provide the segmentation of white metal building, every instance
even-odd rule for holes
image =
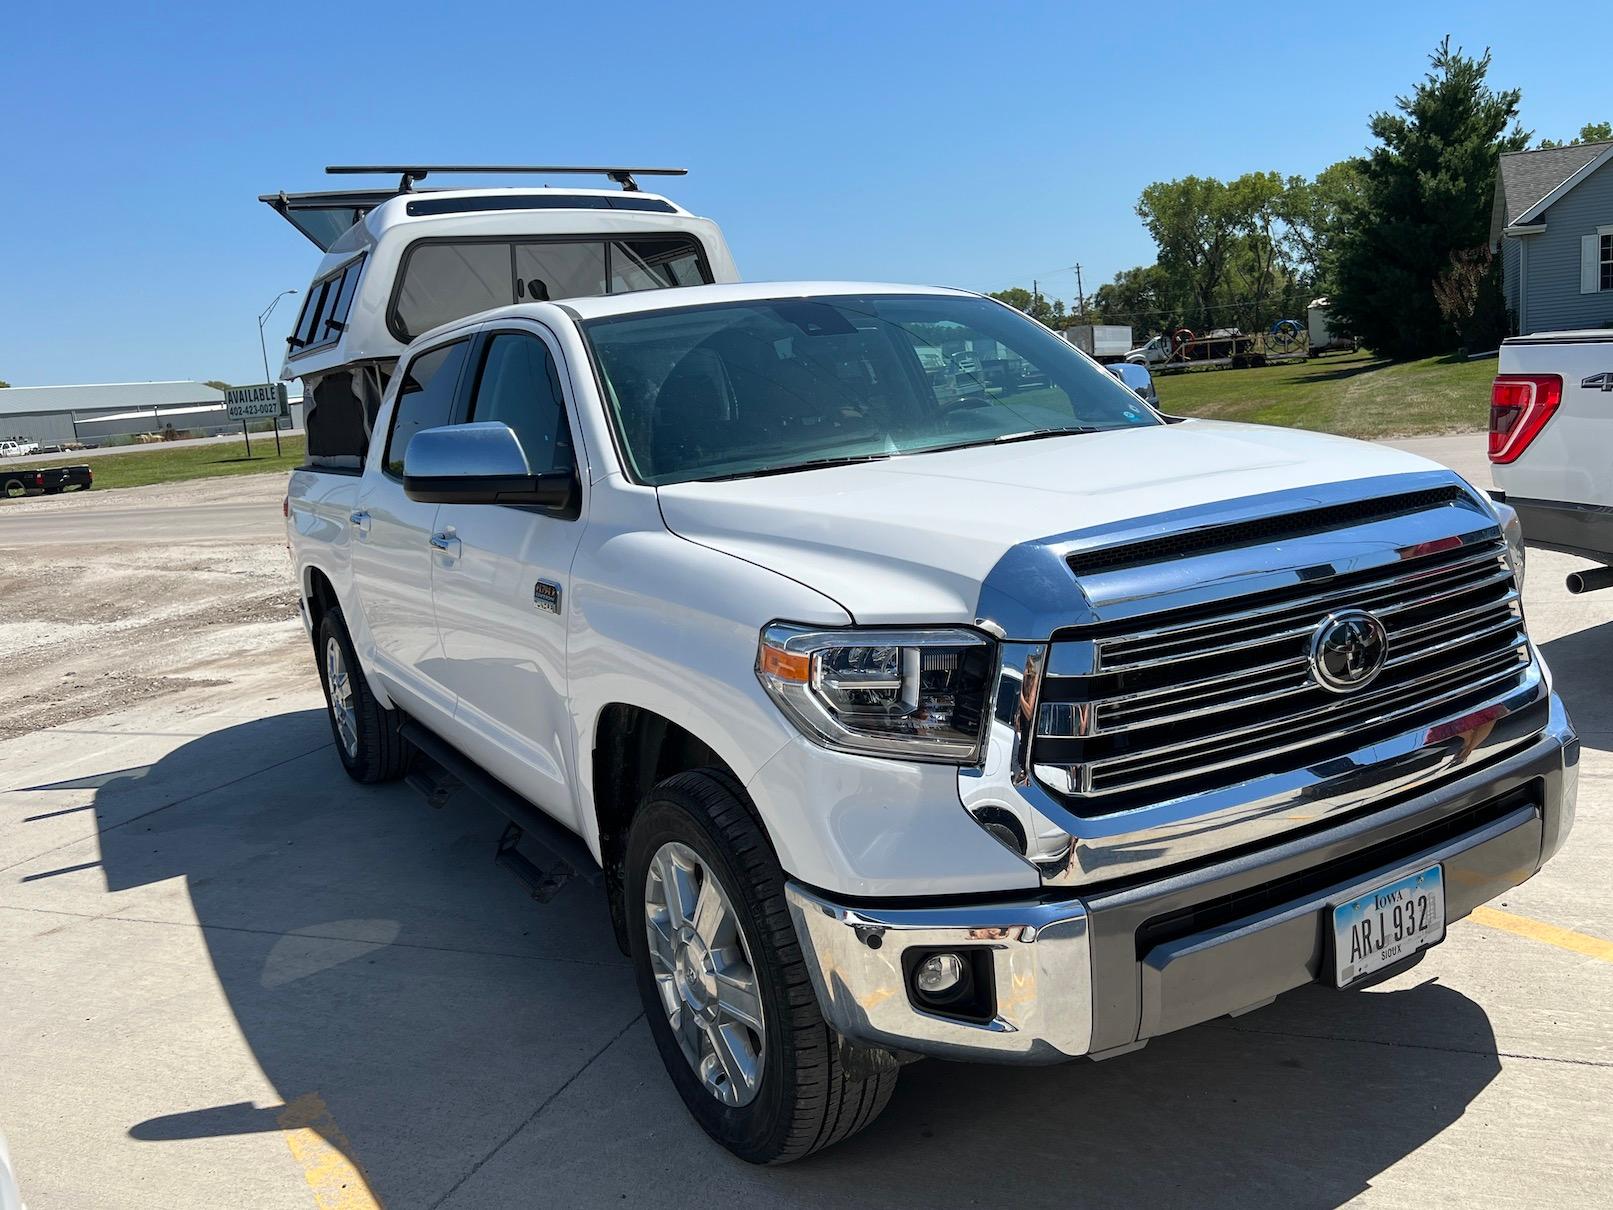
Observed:
[[[239,431],[240,423],[227,419],[223,391],[195,381],[156,382],[0,388],[0,439],[16,439],[48,445],[77,441],[96,445],[133,434],[162,432],[169,427],[187,436],[204,436]],[[300,427],[300,402],[292,405],[291,427]]]

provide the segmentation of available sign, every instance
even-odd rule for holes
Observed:
[[[286,386],[282,383],[267,383],[255,385],[227,388],[226,393],[227,415],[230,420],[280,419],[289,416]]]

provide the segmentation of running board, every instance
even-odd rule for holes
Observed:
[[[486,772],[432,732],[411,720],[403,724],[400,735],[436,767],[417,767],[407,780],[424,794],[431,805],[440,808],[457,789],[466,789],[505,816],[510,822],[498,844],[495,861],[515,876],[539,902],[548,902],[573,877],[596,886],[603,884],[603,872],[581,839]]]

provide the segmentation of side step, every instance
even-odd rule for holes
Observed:
[[[401,734],[430,764],[418,762],[406,781],[422,792],[433,807],[441,807],[456,790],[466,789],[511,820],[496,848],[495,862],[518,878],[538,902],[549,902],[571,878],[602,886],[604,874],[581,839],[490,775],[429,730],[410,720],[401,727]]]

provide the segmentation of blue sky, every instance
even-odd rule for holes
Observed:
[[[1154,253],[1132,209],[1146,183],[1195,173],[1230,177],[1255,168],[1308,174],[1367,146],[1367,116],[1410,89],[1445,32],[1471,51],[1493,47],[1492,84],[1523,88],[1523,124],[1540,135],[1568,138],[1586,121],[1613,119],[1613,90],[1591,31],[1606,26],[1605,5],[1533,5],[1466,3],[1264,5],[1230,18],[1214,5],[715,3],[684,6],[399,3],[381,5],[163,4],[21,5],[8,17],[0,68],[7,137],[0,196],[0,377],[18,385],[178,378],[259,380],[256,315],[280,289],[307,285],[317,253],[255,198],[261,191],[323,188],[325,163],[391,161],[676,163],[692,173],[666,190],[692,210],[720,220],[746,278],[847,277],[996,289],[1040,278],[1045,293],[1073,298],[1078,259],[1089,289]],[[270,324],[271,356],[295,313],[283,303]]]

